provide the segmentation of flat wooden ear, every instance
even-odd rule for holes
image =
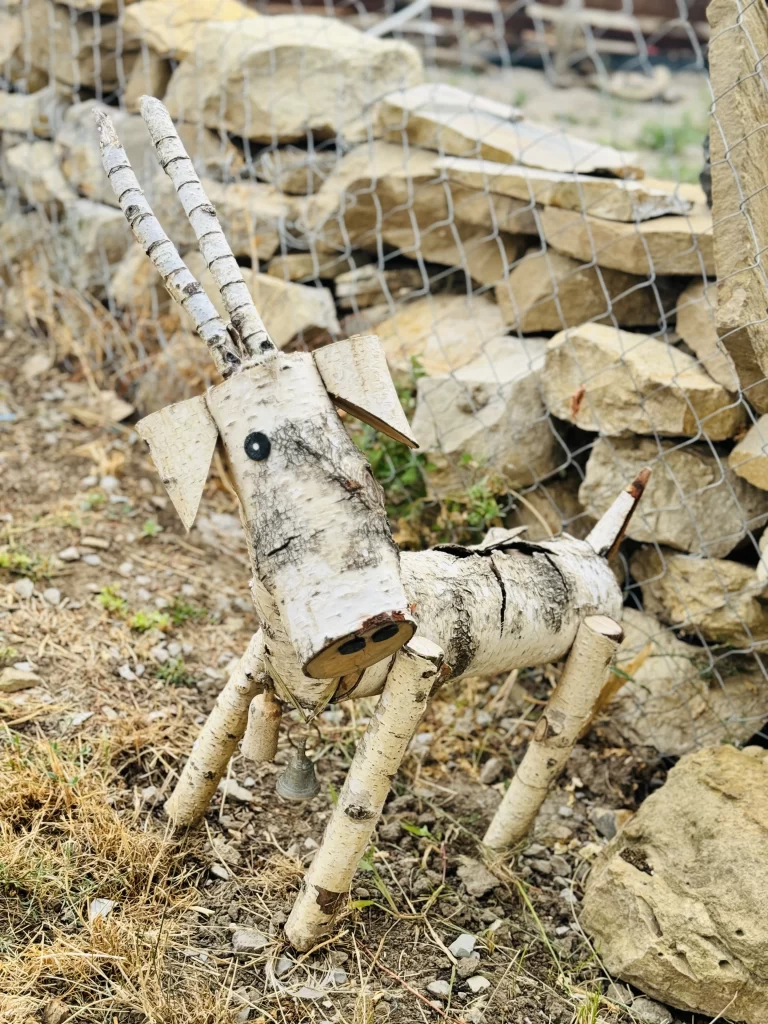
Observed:
[[[314,351],[315,363],[328,392],[335,405],[394,439],[412,448],[420,446],[413,436],[388,368],[386,358],[376,335],[355,335],[348,339],[334,343]]]
[[[169,496],[185,528],[189,530],[194,523],[218,436],[218,429],[207,407],[205,396],[198,396],[167,407],[144,418],[136,425],[137,433],[149,444],[151,456]]]

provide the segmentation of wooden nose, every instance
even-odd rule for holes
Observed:
[[[411,639],[416,628],[414,623],[401,617],[377,616],[375,622],[369,624],[363,629],[335,640],[321,651],[304,666],[304,673],[313,678],[336,678],[370,666],[392,655]]]

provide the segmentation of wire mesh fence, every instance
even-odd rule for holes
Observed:
[[[766,9],[755,3],[625,3],[619,8],[466,0],[441,4],[242,4],[234,0],[52,3],[48,0],[6,0],[0,13],[1,261],[3,329],[35,338],[80,374],[83,388],[113,389],[142,415],[199,392],[215,378],[203,347],[134,242],[100,166],[93,107],[107,106],[143,187],[169,235],[212,297],[211,278],[137,113],[143,92],[164,99],[204,182],[262,316],[279,347],[311,349],[354,333],[378,333],[421,448],[415,454],[348,420],[386,492],[396,539],[405,548],[441,541],[477,542],[491,525],[525,526],[533,539],[566,530],[582,537],[620,489],[646,464],[654,469],[650,486],[615,566],[626,593],[624,680],[609,713],[625,740],[673,757],[709,743],[758,741],[768,714],[768,684],[761,651],[768,636],[768,584],[761,532],[767,520],[768,284],[762,264],[768,210],[764,180]]]

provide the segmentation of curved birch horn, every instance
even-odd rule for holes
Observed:
[[[646,467],[639,472],[637,476],[615,500],[596,524],[585,540],[596,553],[608,559],[614,555],[625,534],[637,506],[643,494],[651,473],[650,468]]]
[[[140,100],[141,113],[155,148],[159,163],[172,182],[197,239],[200,251],[218,287],[232,323],[247,350],[254,356],[263,356],[276,353],[276,348],[257,310],[243,278],[240,268],[223,232],[214,207],[206,193],[165,106],[156,98],[145,95]]]
[[[103,111],[95,108],[94,113],[99,139],[102,163],[118,202],[135,238],[159,273],[169,294],[191,316],[198,334],[208,347],[217,369],[226,378],[241,366],[241,355],[209,297],[186,265],[175,247],[164,231],[145,197],[111,120]]]

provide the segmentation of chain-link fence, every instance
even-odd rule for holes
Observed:
[[[198,392],[214,377],[204,349],[134,242],[101,168],[92,109],[105,104],[160,221],[212,296],[216,295],[171,185],[160,170],[138,111],[142,93],[163,97],[206,185],[260,312],[279,347],[314,347],[353,333],[378,333],[421,448],[416,454],[348,421],[386,490],[397,540],[405,548],[446,540],[477,541],[490,525],[527,526],[533,539],[567,530],[581,536],[644,464],[653,467],[651,483],[615,567],[626,588],[625,681],[609,713],[623,740],[674,757],[706,743],[751,741],[768,718],[768,685],[760,653],[768,630],[761,532],[768,516],[768,420],[768,282],[761,263],[768,224],[764,140],[766,21],[762,4],[641,1],[613,10],[593,6],[456,0],[439,4],[241,4],[235,0],[58,2],[6,0],[0,16],[0,131],[2,135],[0,261],[5,331],[34,336],[80,373],[84,387],[113,388],[142,414]]]

